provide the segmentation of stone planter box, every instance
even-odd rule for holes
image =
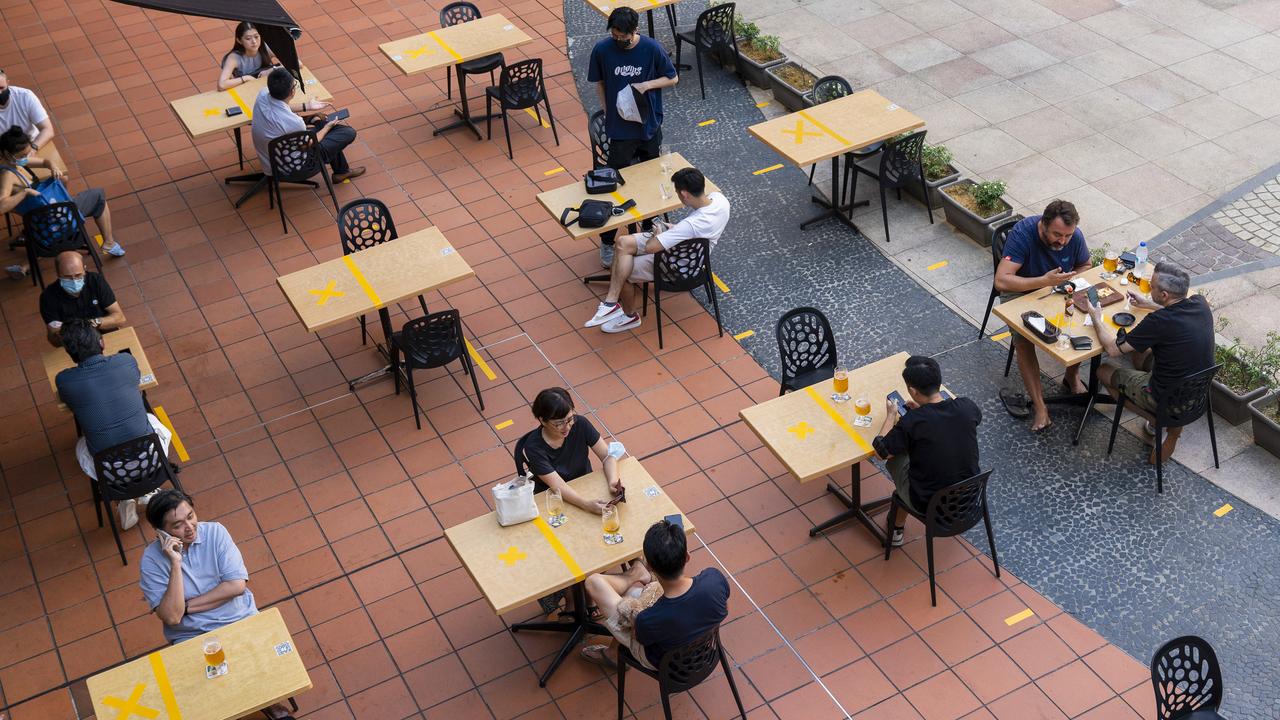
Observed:
[[[810,91],[797,89],[783,80],[776,74],[785,68],[793,67],[804,69],[792,60],[772,66],[766,69],[772,91],[776,100],[789,110],[793,112],[805,109],[812,104],[806,98]]]
[[[972,179],[963,179],[939,188],[939,196],[947,222],[982,246],[987,247],[991,246],[992,224],[1004,219],[1012,213],[1012,207],[1001,199],[1002,210],[986,217],[980,217],[960,204],[943,191],[947,186],[964,184],[977,185]]]
[[[784,53],[778,59],[767,61],[762,64],[757,62],[741,50],[746,45],[746,41],[739,37],[738,42],[740,62],[735,70],[746,80],[756,86],[765,89],[771,88],[770,76],[766,73],[767,69],[786,62],[788,58]]]
[[[936,209],[943,206],[940,189],[941,187],[952,183],[960,178],[960,172],[950,165],[951,172],[944,177],[937,180],[930,180],[926,178],[930,204]],[[925,198],[920,188],[911,182],[904,188],[905,192],[924,204]]]
[[[1268,391],[1264,386],[1242,395],[1237,395],[1232,389],[1216,380],[1213,380],[1210,392],[1213,411],[1232,425],[1240,425],[1251,418],[1250,407],[1251,402],[1263,397]]]
[[[1265,396],[1257,399],[1249,404],[1255,443],[1274,456],[1280,458],[1280,426],[1262,410],[1275,407],[1280,401],[1280,392],[1273,392]]]

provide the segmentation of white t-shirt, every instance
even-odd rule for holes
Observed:
[[[40,133],[36,125],[48,119],[48,114],[34,93],[30,89],[9,85],[9,99],[6,107],[0,109],[0,132],[6,131],[11,127],[16,125],[23,128],[32,140]]]
[[[730,219],[730,204],[721,192],[712,192],[707,195],[709,202],[706,206],[692,210],[686,217],[657,236],[664,249],[669,250],[685,240],[696,238],[706,238],[713,249]]]

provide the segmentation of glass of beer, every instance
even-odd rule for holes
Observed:
[[[1117,251],[1107,250],[1104,255],[1103,266],[1105,272],[1113,276],[1117,269],[1118,265],[1119,254]]]
[[[871,411],[871,405],[869,399],[864,395],[860,395],[855,401],[854,410],[860,416],[868,416]]]
[[[848,369],[842,366],[840,366],[835,369],[833,377],[833,393],[831,398],[834,402],[841,403],[849,400],[848,389]]]
[[[560,527],[567,519],[564,513],[563,498],[560,490],[556,488],[549,488],[546,492],[544,498],[546,509],[548,515],[547,520],[548,524],[553,527]]]
[[[1149,272],[1143,272],[1138,278],[1139,289],[1141,293],[1149,295],[1151,290]]]
[[[226,673],[227,669],[226,664],[225,652],[218,638],[210,636],[204,640],[202,648],[206,664],[206,677],[211,678],[216,677]]]
[[[620,533],[620,513],[617,504],[606,506],[603,510],[602,517],[603,541],[607,544],[611,545],[620,543],[624,539]]]

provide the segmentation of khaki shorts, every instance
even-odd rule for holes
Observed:
[[[1148,370],[1143,370],[1131,368],[1117,368],[1113,375],[1113,382],[1118,390],[1126,399],[1149,413],[1155,413],[1158,403],[1149,388],[1152,373]]]

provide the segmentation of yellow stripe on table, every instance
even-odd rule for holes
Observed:
[[[807,120],[820,130],[843,144],[848,144],[849,142],[846,138],[815,118],[806,111],[801,110],[796,114]]]
[[[235,88],[231,88],[226,91],[232,98],[244,114],[245,118],[252,121],[253,114],[252,107],[246,104]]]
[[[462,56],[457,52],[446,42],[440,38],[437,31],[432,31],[426,34],[430,37],[456,61],[462,61]]]
[[[610,196],[615,202],[616,206],[620,207],[626,203],[626,199],[617,191],[613,191]],[[634,205],[627,209],[627,212],[637,219],[643,219],[643,216]]]
[[[866,441],[841,414],[836,411],[834,407],[811,386],[804,389],[806,393],[824,412],[829,418],[855,442],[864,453],[872,453],[872,448]]]
[[[342,259],[344,264],[348,269],[360,288],[364,291],[369,300],[373,303],[375,310],[383,306],[382,300],[356,264],[352,255],[344,255]]]
[[[556,536],[554,531],[540,515],[533,522],[555,554],[564,564],[577,583],[584,580],[586,575],[568,550]]]

